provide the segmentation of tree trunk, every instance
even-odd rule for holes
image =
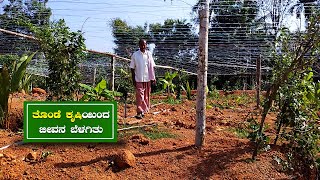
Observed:
[[[199,49],[198,74],[197,87],[197,98],[196,117],[197,121],[196,126],[196,131],[195,144],[197,147],[201,147],[204,143],[205,131],[206,107],[206,95],[205,91],[207,84],[207,80],[208,58],[208,36],[209,14],[209,0],[203,0],[200,5],[201,7],[199,11],[200,26]]]

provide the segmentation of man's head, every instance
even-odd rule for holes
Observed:
[[[146,48],[147,48],[147,44],[145,39],[140,39],[139,42],[139,47],[141,52],[145,52]]]

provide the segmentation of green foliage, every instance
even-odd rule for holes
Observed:
[[[262,118],[259,133],[261,137],[262,128],[267,114],[272,106],[274,99],[279,107],[280,112],[278,118],[279,125],[278,132],[279,133],[282,125],[291,127],[283,131],[283,137],[290,141],[291,150],[294,154],[303,158],[304,160],[311,168],[316,166],[315,154],[319,153],[319,148],[320,130],[316,113],[319,109],[319,101],[318,84],[315,84],[312,79],[313,74],[311,68],[314,63],[318,61],[320,44],[320,39],[319,35],[320,31],[320,27],[318,23],[320,19],[320,15],[318,11],[311,19],[308,25],[307,31],[303,34],[296,34],[293,36],[289,31],[284,29],[278,39],[274,49],[273,58],[274,64],[271,90],[267,95],[262,114]],[[252,157],[254,159],[257,154],[258,148],[262,141],[262,139],[257,138],[257,145]],[[276,98],[277,94],[281,94],[279,98]]]
[[[123,57],[127,57],[129,58],[132,53],[138,46],[138,42],[140,38],[144,38],[148,40],[149,39],[146,32],[146,27],[138,26],[134,27],[130,26],[124,21],[119,18],[115,18],[117,19],[112,20],[111,24],[112,28],[112,32],[113,36],[115,39],[114,43],[118,46],[115,50],[115,53]]]
[[[291,171],[294,170],[294,169],[292,165],[292,153],[288,153],[286,154],[287,156],[288,161],[281,158],[277,156],[273,156],[273,158],[278,165],[281,165],[281,169],[278,170],[285,172],[289,170]]]
[[[181,102],[181,100],[175,99],[171,96],[169,97],[165,100],[164,101],[165,103],[170,104],[180,104]]]
[[[152,140],[160,139],[165,138],[175,138],[178,136],[175,134],[173,134],[166,129],[157,127],[150,127],[146,132],[145,128],[140,128],[131,130],[131,133],[128,133],[129,136],[137,133],[141,133],[142,134],[148,138]]]
[[[40,160],[44,160],[44,161],[51,155],[52,155],[54,154],[50,151],[44,151],[42,152],[41,153]]]
[[[249,134],[249,133],[246,129],[240,128],[234,128],[236,129],[231,129],[232,133],[233,131],[237,136],[238,137],[243,139],[244,138],[248,138]]]
[[[4,123],[2,122],[7,119],[8,113],[8,104],[9,94],[18,91],[22,86],[22,80],[25,75],[26,68],[29,63],[33,57],[36,53],[34,53],[29,56],[25,55],[24,55],[18,60],[13,62],[11,72],[9,72],[5,64],[4,67],[0,75],[0,85],[1,83],[0,90],[0,125]]]
[[[293,76],[290,79],[287,84],[283,86],[279,89],[280,97],[277,102],[279,105],[280,112],[277,118],[279,123],[278,126],[291,127],[284,131],[281,136],[290,142],[290,146],[294,151],[296,153],[302,154],[305,156],[305,160],[312,165],[316,162],[314,162],[314,157],[320,152],[320,148],[318,143],[320,139],[320,127],[317,122],[319,119],[317,112],[320,108],[320,102],[319,89],[320,83],[315,83],[313,80],[313,72],[311,71],[308,73],[306,72],[299,75]]]
[[[145,38],[149,43],[153,43],[157,45],[153,52],[155,58],[159,63],[181,68],[188,68],[183,66],[183,61],[197,58],[196,57],[195,48],[197,40],[197,37],[193,30],[193,26],[185,20],[177,19],[168,19],[161,23],[155,23],[148,26],[146,23],[143,27],[141,26],[129,26],[128,23],[116,17],[111,23],[113,36],[115,40],[114,42],[116,45],[115,53],[121,56],[126,57],[130,57],[133,51],[137,50],[139,38]]]
[[[98,83],[96,87],[88,86],[90,85],[82,84],[80,82],[79,86],[83,88],[86,93],[83,96],[80,100],[83,101],[101,101],[105,99],[110,100],[114,100],[114,96],[121,96],[122,94],[118,92],[113,92],[108,90],[107,88],[107,84],[106,80],[103,79]]]
[[[160,80],[163,84],[163,90],[167,90],[168,96],[168,97],[170,96],[170,92],[174,93],[176,85],[173,83],[173,79],[178,75],[178,72],[170,73],[171,72],[166,72],[165,74],[165,78],[160,79]]]
[[[12,67],[14,63],[18,58],[19,60],[19,56],[15,55],[12,55],[7,54],[3,55],[0,55],[0,65],[5,65],[7,67],[9,72],[11,72]]]
[[[13,65],[12,74],[11,72],[10,88],[11,92],[13,92],[17,91],[22,88],[22,80],[24,77],[26,73],[26,69],[28,65],[32,59],[36,52],[29,56],[25,55],[24,55],[18,60],[20,61],[14,61]]]
[[[38,87],[44,89],[46,89],[47,88],[46,83],[46,78],[45,76],[33,75],[32,74],[30,81],[31,82],[33,87]]]
[[[21,87],[19,87],[25,91],[25,92],[29,93],[31,90],[31,86],[32,80],[34,75],[30,74],[27,74],[22,78],[21,83]]]
[[[129,72],[124,70],[123,68],[119,68],[117,69],[116,70],[116,74],[120,75],[120,77],[115,80],[115,83],[117,87],[117,91],[123,94],[123,97],[125,101],[127,97],[129,92],[134,92],[134,87],[132,85],[132,80],[131,76]]]
[[[217,88],[214,84],[220,79],[216,76],[212,76],[214,77],[210,78],[209,82],[208,80],[208,85],[209,91],[213,91],[218,89]]]
[[[267,128],[268,130],[268,126],[265,126],[262,133],[260,134],[259,135],[258,131],[260,127],[260,124],[254,118],[250,118],[246,121],[248,122],[248,126],[247,126],[249,133],[248,138],[253,142],[257,141],[257,139],[261,139],[261,146],[265,146],[270,142],[270,138],[264,133],[263,133]]]
[[[29,28],[25,26],[20,24],[19,22],[29,22],[35,26],[39,26],[48,25],[51,14],[51,9],[46,7],[47,0],[10,0],[2,6],[3,10],[0,16],[0,27],[4,29],[16,32],[21,32],[25,34],[32,34]],[[17,54],[21,54],[27,52],[33,52],[39,49],[34,40],[32,40],[11,35],[4,33],[0,34],[1,43],[3,43],[3,48],[0,49],[0,54],[9,53]],[[8,66],[9,70],[11,68]]]
[[[266,150],[270,147],[267,145],[270,141],[270,138],[264,133],[261,134],[263,135],[259,135],[258,131],[260,127],[259,123],[257,121],[254,117],[251,117],[249,118],[237,128],[236,128],[233,130],[236,135],[241,138],[247,138],[251,141],[254,142],[258,139],[257,138],[261,139],[260,149],[262,149]],[[263,132],[270,127],[267,126],[265,128],[264,126]]]
[[[186,84],[186,91],[187,99],[190,100],[192,99],[191,93],[191,89],[189,83],[189,81],[187,81]]]
[[[153,140],[165,138],[175,138],[178,136],[176,135],[171,133],[163,130],[161,130],[157,128],[153,128],[152,131],[142,131],[143,134],[147,137]]]
[[[253,103],[255,99],[250,97],[249,95],[245,94],[241,94],[239,95],[238,95],[234,97],[234,102],[239,106],[248,104]]]
[[[210,26],[211,24],[209,36],[213,42],[217,42],[222,41],[221,38],[237,36],[237,41],[246,39],[250,38],[247,36],[243,36],[243,33],[248,32],[254,28],[251,28],[257,25],[254,23],[259,9],[257,1],[247,0],[240,1],[234,0],[226,0],[222,1],[212,1],[210,4],[210,17],[213,16],[216,18],[210,18]],[[196,5],[193,6],[193,10],[196,15],[194,19],[195,22],[199,23],[198,11],[200,7],[201,1],[199,0]],[[210,51],[209,56],[217,51]]]
[[[149,24],[149,30],[148,34],[150,37],[150,42],[155,43],[156,47],[154,50],[154,54],[160,64],[164,64],[175,67],[180,68],[185,68],[183,69],[190,68],[183,62],[192,60],[196,58],[196,53],[195,49],[197,40],[197,35],[194,33],[192,23],[188,23],[186,20],[176,19],[166,19],[163,23],[159,23]]]
[[[181,99],[181,93],[182,89],[184,91],[186,91],[184,85],[185,87],[185,85],[187,81],[188,76],[187,73],[185,73],[181,71],[180,70],[177,77],[178,81],[177,79],[177,85],[176,90],[177,88],[177,94],[176,98],[179,99]]]
[[[222,90],[226,92],[232,90],[232,86],[230,84],[230,80],[229,82],[228,80],[224,82],[223,85]]]
[[[36,35],[40,43],[41,49],[44,53],[46,58],[49,62],[49,76],[47,84],[49,88],[50,98],[55,97],[59,100],[74,100],[75,95],[78,91],[79,84],[80,80],[80,74],[78,65],[83,59],[85,55],[84,52],[85,48],[84,39],[80,31],[76,32],[71,32],[69,28],[66,24],[64,20],[60,20],[57,22],[53,22],[50,26],[38,27],[29,24],[29,26]]]
[[[209,90],[208,97],[212,98],[217,99],[220,97],[220,94],[218,90],[214,88],[214,90],[213,88],[210,92]]]

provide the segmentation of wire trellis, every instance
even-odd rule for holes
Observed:
[[[247,13],[246,16],[258,15],[253,22],[235,22],[229,21],[222,24],[217,23],[210,28],[209,42],[208,71],[208,75],[225,76],[233,76],[244,75],[253,76],[256,71],[256,59],[262,56],[262,74],[266,75],[271,73],[270,55],[271,47],[277,34],[270,27],[274,25],[270,20],[275,10],[282,13],[280,19],[283,19],[304,8],[315,7],[319,9],[320,1],[316,1],[312,3],[299,4],[289,0],[283,1],[278,8],[273,10],[271,4],[276,1],[266,0],[268,1],[256,1],[259,8],[257,14]],[[196,76],[198,59],[197,53],[198,49],[197,44],[197,24],[191,29],[196,36],[188,38],[183,34],[175,34],[175,39],[168,39],[156,42],[154,51],[155,55],[154,58],[157,65],[156,74],[161,77],[167,69],[178,70],[182,69]],[[110,53],[104,53],[105,58],[89,59],[79,65],[83,76],[83,82],[94,84],[102,78],[108,78],[111,73],[110,63],[113,56],[116,60],[116,68],[123,68],[130,72],[128,68],[129,59],[123,58]],[[2,54],[10,53],[14,50],[18,54],[34,51],[38,50],[37,43],[29,38],[6,33],[2,30],[0,33],[0,47]],[[64,1],[53,1],[50,3],[69,3],[73,5],[86,4],[96,5],[100,7],[96,9],[87,9],[79,16],[86,17],[89,12],[93,11],[99,13],[106,11],[111,11],[118,7],[124,7],[128,5],[122,3],[106,2],[84,2],[72,0]],[[27,70],[30,73],[43,76],[48,76],[48,65],[44,59],[34,59]],[[230,4],[231,1],[224,0],[222,1],[211,1],[211,5],[217,8],[225,9],[240,6],[242,1],[237,1],[236,4]],[[230,11],[229,14],[221,10],[221,14],[213,13],[211,18],[232,18],[242,16],[242,13]],[[172,5],[167,8],[167,12],[180,8],[187,10],[197,9],[197,4],[193,5],[183,1],[185,6],[179,7]],[[147,10],[141,10],[142,4],[136,3],[129,12],[139,9],[142,13],[150,14],[153,11]],[[61,7],[52,9],[53,15],[59,15],[60,12],[67,10],[72,11],[72,8]],[[0,22],[0,28],[10,27],[10,30],[19,29],[15,25],[4,22]],[[92,30],[96,33],[96,37],[100,37],[99,33],[105,30],[93,26]],[[94,21],[108,21],[103,18],[99,17],[89,17]],[[184,31],[190,29],[185,27],[175,27],[174,31]],[[175,55],[169,54],[157,54],[157,52],[166,53],[165,52],[175,51]],[[265,17],[264,22],[257,25],[258,21],[264,15]],[[129,32],[120,32],[125,39]],[[70,14],[60,14],[66,16],[78,16],[80,15]],[[144,6],[156,7],[160,5],[149,4]],[[11,46],[9,47],[3,42],[11,42]],[[166,31],[169,29],[163,28],[158,30]],[[300,27],[303,22],[300,16]],[[283,5],[287,3],[291,5],[287,7]],[[111,6],[103,10],[104,6]],[[16,14],[11,14],[13,19]],[[192,55],[186,56],[187,52]],[[253,8],[251,5],[246,8]],[[304,13],[304,16],[311,15]],[[281,22],[280,26],[286,23]],[[23,35],[24,32],[17,32]],[[81,22],[71,22],[75,24]],[[127,43],[132,43],[129,39]],[[197,14],[193,11],[193,15]],[[293,8],[292,12],[289,10]],[[314,75],[319,76],[319,74]]]

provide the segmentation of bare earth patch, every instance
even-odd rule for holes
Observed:
[[[135,115],[135,105],[128,104],[128,118],[124,118],[124,106],[119,104],[118,116],[119,128],[124,124],[141,125],[153,123],[158,124],[157,129],[169,133],[173,137],[151,139],[142,135],[135,131],[123,131],[119,133],[118,142],[113,144],[107,143],[80,143],[76,144],[68,143],[54,143],[15,144],[0,151],[0,179],[294,179],[291,175],[282,172],[275,162],[274,157],[285,157],[280,147],[276,146],[258,156],[258,160],[254,162],[250,161],[253,148],[253,143],[246,139],[239,138],[231,129],[238,127],[257,111],[253,103],[241,104],[229,104],[229,108],[216,107],[217,101],[207,101],[214,106],[207,109],[207,116],[205,146],[200,149],[194,147],[195,131],[195,101],[184,100],[179,104],[160,104],[152,108],[152,112],[146,115],[141,122],[131,117]],[[22,122],[23,106],[23,100],[42,100],[40,97],[14,95],[10,110],[11,126],[17,125]],[[0,130],[0,148],[12,143],[21,141],[23,137],[21,133],[4,130]],[[127,155],[130,166],[123,168],[115,167],[115,156],[124,150],[131,151],[135,159],[130,159],[132,155]],[[267,120],[267,124],[274,126],[275,115],[271,114]],[[145,132],[152,132],[154,127],[143,128]],[[305,179],[297,172],[295,173],[298,178]],[[156,100],[157,96],[152,98]]]

